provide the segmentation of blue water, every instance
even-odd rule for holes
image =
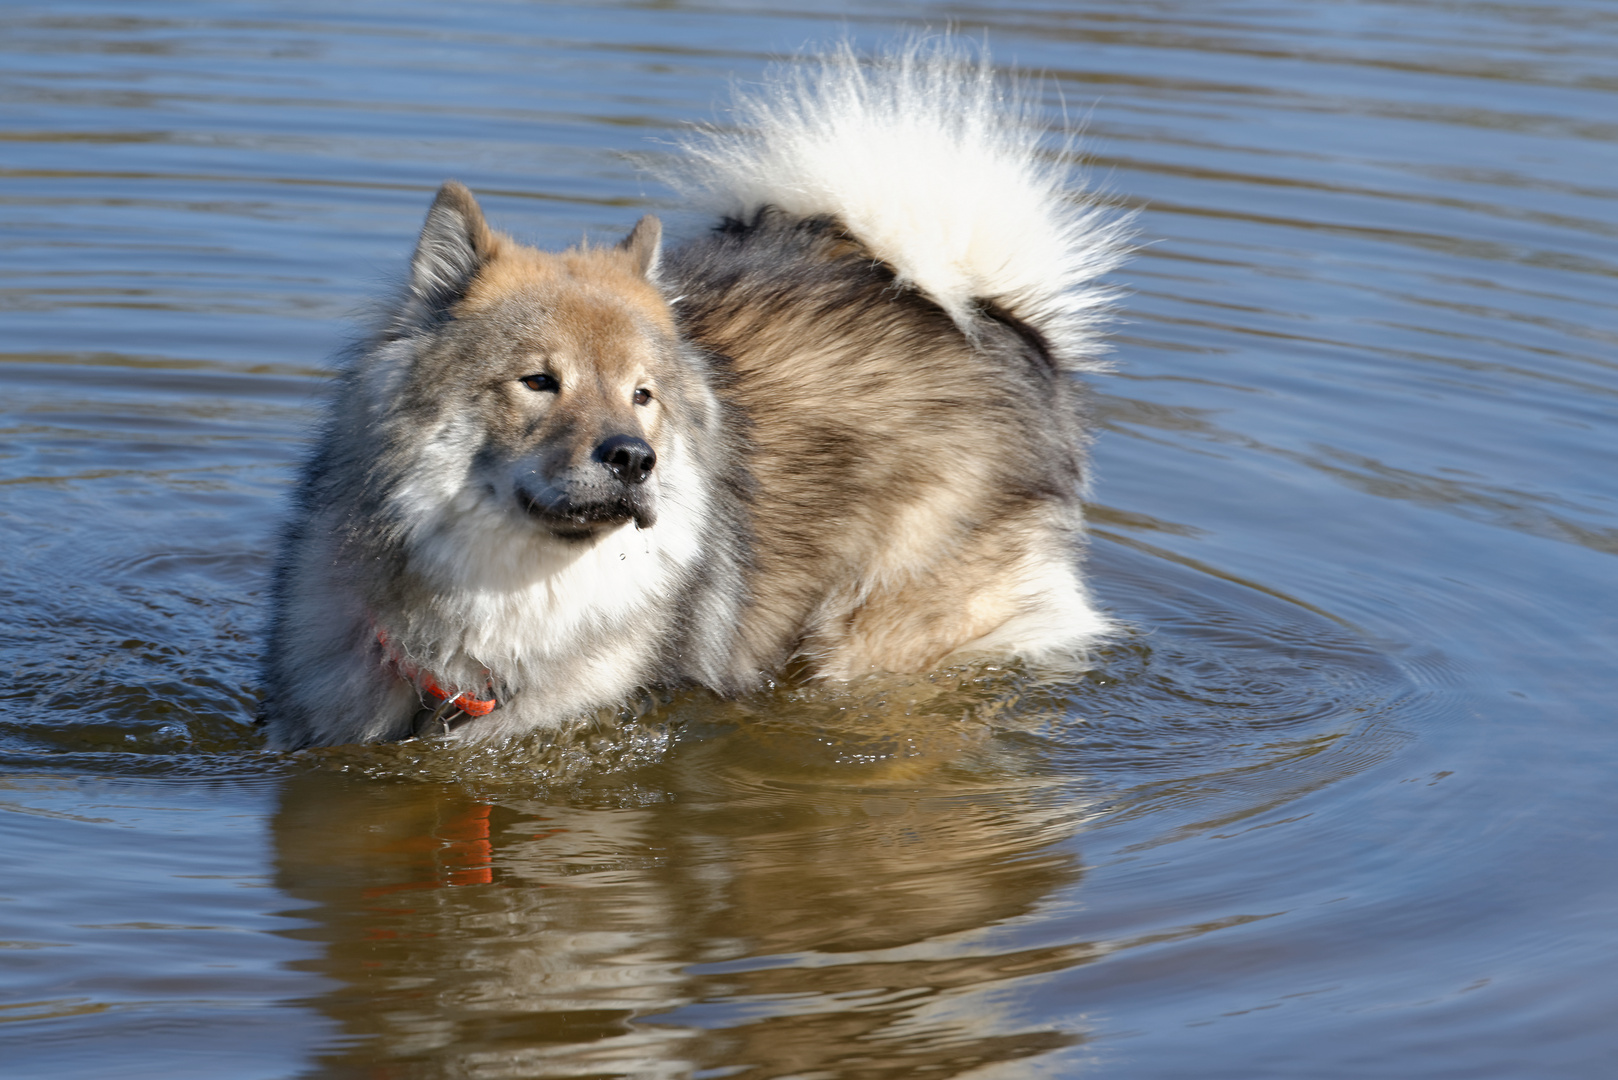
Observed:
[[[1606,3],[1228,2],[973,4],[238,4],[12,3],[0,11],[0,995],[0,1073],[21,1077],[1232,1077],[1602,1078],[1618,1074],[1618,752],[1610,719],[1618,686],[1618,10]],[[330,359],[401,271],[434,189],[449,176],[471,185],[496,225],[543,246],[619,235],[648,209],[687,234],[703,226],[637,164],[781,56],[847,35],[866,48],[946,24],[1040,77],[1050,116],[1083,124],[1091,175],[1143,230],[1100,399],[1090,580],[1127,632],[1082,679],[971,671],[905,687],[790,688],[738,702],[669,695],[636,726],[472,756],[416,745],[268,755],[252,727],[268,552]]]

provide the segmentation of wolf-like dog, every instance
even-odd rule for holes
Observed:
[[[912,48],[866,63],[846,49],[739,100],[733,129],[705,129],[685,141],[674,183],[718,212],[714,230],[664,253],[658,219],[645,216],[620,244],[541,253],[491,229],[467,188],[448,182],[429,210],[401,297],[377,332],[345,364],[298,493],[274,580],[263,717],[272,747],[293,748],[444,734],[480,741],[558,727],[653,685],[699,684],[733,695],[781,674],[846,679],[871,671],[916,672],[969,656],[1078,657],[1109,625],[1091,604],[1079,574],[1087,433],[1077,372],[1097,366],[1109,292],[1095,281],[1118,264],[1126,245],[1122,220],[1081,197],[1061,147],[1048,149],[1032,103],[948,46]]]

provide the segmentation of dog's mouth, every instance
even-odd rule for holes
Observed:
[[[590,541],[631,521],[640,529],[650,528],[654,521],[654,513],[639,500],[623,496],[591,502],[578,502],[568,497],[546,500],[519,487],[516,492],[517,501],[525,513],[554,536],[568,542],[581,543]]]

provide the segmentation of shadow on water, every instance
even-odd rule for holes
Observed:
[[[960,1020],[951,1007],[1005,979],[1063,967],[1082,958],[1069,948],[1000,955],[972,947],[975,932],[1017,916],[1081,876],[1076,857],[1051,843],[1067,812],[1051,806],[1032,814],[1027,792],[1005,791],[969,800],[948,791],[859,784],[808,785],[751,800],[629,782],[588,802],[477,797],[457,786],[377,783],[316,771],[288,781],[274,824],[277,886],[314,907],[299,913],[317,925],[298,934],[325,947],[315,967],[339,986],[317,1003],[353,1041],[326,1060],[327,1067],[397,1061],[413,1075],[580,1075],[720,1062],[748,1063],[737,1075],[791,1075],[864,1064],[870,1075],[954,1074],[972,1065],[1019,1058],[1073,1042],[1078,1036],[1049,1030],[1011,1031],[991,1012]],[[677,754],[659,773],[703,768]]]

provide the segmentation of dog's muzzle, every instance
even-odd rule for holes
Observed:
[[[584,541],[631,521],[640,529],[650,528],[655,520],[652,492],[646,483],[657,463],[657,454],[643,438],[620,433],[605,438],[595,447],[588,462],[569,469],[565,475],[542,485],[522,481],[516,485],[516,497],[524,512],[539,521],[549,532],[565,540]]]

